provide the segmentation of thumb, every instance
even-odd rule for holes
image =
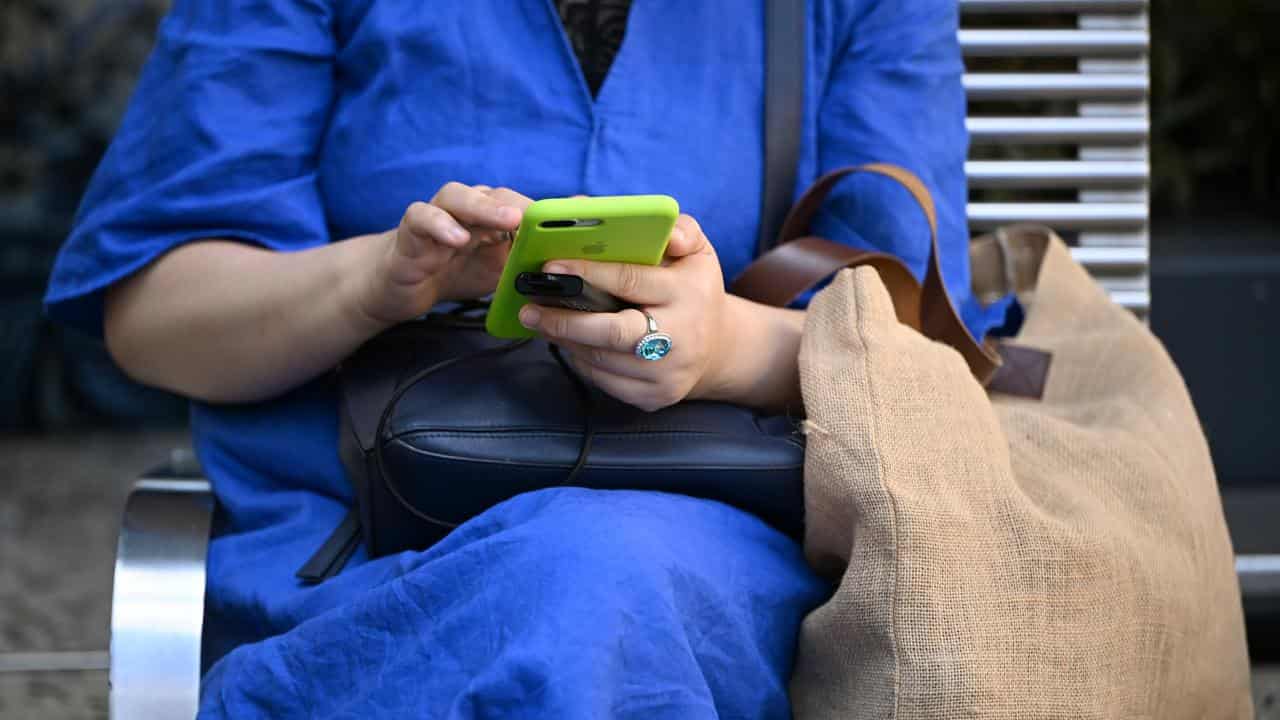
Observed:
[[[395,285],[414,286],[423,282],[446,266],[456,253],[454,248],[436,243],[434,239],[416,234],[402,227],[390,232],[388,251],[384,256],[384,267],[382,271],[387,279]]]
[[[710,244],[697,221],[687,214],[681,214],[677,220],[670,236],[666,253],[667,260],[673,260],[705,251],[710,249]]]

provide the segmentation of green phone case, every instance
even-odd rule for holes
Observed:
[[[659,265],[664,255],[669,237],[679,213],[678,204],[672,197],[661,195],[626,196],[548,199],[534,202],[526,210],[486,318],[486,330],[495,337],[513,339],[532,337],[536,334],[519,324],[518,313],[528,300],[515,290],[515,279],[521,272],[540,272],[547,261],[562,259],[577,259],[650,265]],[[545,227],[545,223],[567,221],[599,223],[566,227]]]

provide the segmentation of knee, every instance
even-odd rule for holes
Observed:
[[[755,516],[718,502],[677,494],[650,491],[594,490],[579,488],[559,488],[526,495],[535,506],[525,519],[551,535],[560,535],[559,529],[579,538],[595,540],[603,548],[625,550],[639,546],[648,551],[665,548],[675,551],[689,551],[688,542],[706,546],[733,542],[772,543],[783,538]]]
[[[691,501],[687,498],[644,492],[606,491],[566,488],[552,491],[537,499],[540,506],[522,529],[530,538],[524,550],[556,563],[573,563],[607,570],[623,564],[634,566],[649,564],[668,555],[679,534],[689,532],[694,524],[680,521],[681,505]]]

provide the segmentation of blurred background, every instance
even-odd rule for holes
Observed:
[[[131,383],[111,364],[100,343],[45,321],[40,303],[51,262],[72,221],[78,199],[119,121],[168,3],[163,0],[6,0],[0,7],[0,717],[105,717],[105,658],[111,565],[120,508],[132,477],[186,443],[184,401]],[[1280,488],[1280,381],[1270,376],[1280,369],[1280,70],[1280,1],[1266,0],[1156,0],[1152,5],[1152,326],[1182,368],[1205,426],[1229,504],[1270,507],[1280,521],[1280,504],[1266,497],[1265,488]],[[1280,716],[1274,680],[1258,692],[1261,716]],[[1237,535],[1237,543],[1266,544],[1254,527]]]

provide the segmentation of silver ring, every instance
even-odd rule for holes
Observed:
[[[670,335],[660,332],[656,320],[647,310],[640,309],[647,321],[647,334],[637,342],[634,352],[638,358],[648,361],[657,361],[662,359],[670,353],[673,345],[673,341]]]

